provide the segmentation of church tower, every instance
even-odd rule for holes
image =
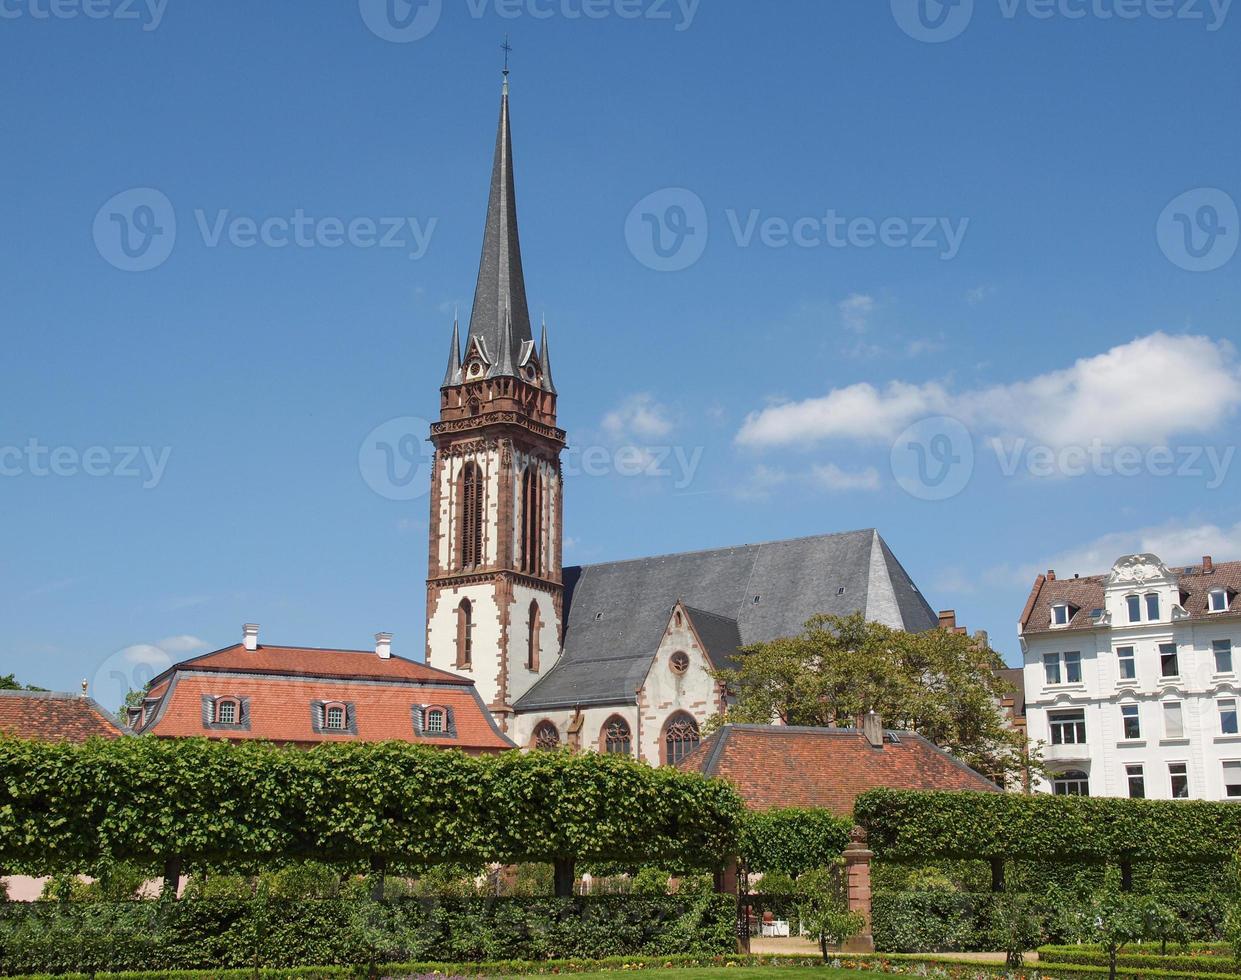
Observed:
[[[435,451],[431,492],[427,622],[427,664],[473,677],[477,689],[503,729],[511,730],[512,704],[552,667],[560,652],[563,603],[562,564],[562,481],[560,457],[566,434],[556,426],[556,400],[545,323],[536,345],[527,305],[518,233],[506,68],[476,293],[463,349],[455,321],[440,399],[440,420],[430,428]]]

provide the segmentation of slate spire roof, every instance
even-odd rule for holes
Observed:
[[[476,338],[481,339],[491,363],[489,377],[516,375],[515,367],[526,344],[533,344],[520,250],[510,127],[508,79],[504,81],[480,265],[466,346]]]

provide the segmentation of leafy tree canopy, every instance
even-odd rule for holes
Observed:
[[[24,685],[18,681],[13,673],[6,675],[0,675],[0,690],[10,690],[43,691],[46,689],[32,685]]]
[[[985,774],[1015,785],[1039,763],[1027,757],[1024,734],[1006,727],[998,705],[1011,689],[997,671],[1005,665],[997,653],[975,638],[940,628],[912,634],[868,621],[859,613],[848,616],[821,615],[810,619],[801,634],[751,646],[740,651],[736,669],[719,671],[718,676],[737,697],[727,714],[728,722],[767,724],[776,719],[788,725],[847,726],[871,710],[879,714],[888,728],[917,732]]]

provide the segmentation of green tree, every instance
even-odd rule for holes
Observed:
[[[13,673],[6,675],[0,675],[0,690],[7,690],[40,692],[46,689],[32,685],[24,685],[18,681]]]
[[[991,918],[991,937],[996,946],[1006,952],[1006,965],[1011,968],[1019,968],[1023,965],[1025,952],[1038,947],[1043,940],[1045,915],[1036,896],[1023,892],[1010,890],[996,895]]]
[[[1051,899],[1058,909],[1063,930],[1078,942],[1101,945],[1109,960],[1109,980],[1115,980],[1118,954],[1126,944],[1141,940],[1145,936],[1147,899],[1121,889],[1119,869],[1109,866],[1102,883],[1091,887],[1081,878],[1075,888],[1067,891],[1057,889]]]
[[[1041,765],[1037,752],[1027,754],[1025,736],[1006,726],[998,705],[1010,688],[997,671],[1005,665],[997,653],[976,638],[940,628],[912,634],[867,621],[860,612],[849,616],[818,615],[807,622],[801,634],[754,645],[740,651],[736,668],[719,671],[717,676],[737,697],[726,718],[729,722],[766,724],[776,719],[786,724],[819,726],[848,725],[873,709],[889,727],[916,732],[954,754],[978,770],[1014,786]]]
[[[865,920],[861,913],[851,911],[848,906],[841,866],[837,865],[810,870],[799,876],[795,883],[795,894],[798,900],[798,912],[802,925],[817,938],[823,958],[827,960],[829,944],[841,945],[864,928]]]

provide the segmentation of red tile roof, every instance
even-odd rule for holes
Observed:
[[[851,814],[856,797],[871,788],[998,791],[995,784],[919,735],[903,732],[889,732],[882,749],[872,747],[862,733],[855,729],[752,725],[725,725],[679,764],[679,768],[727,779],[735,785],[749,808],[759,810],[785,806],[824,807],[843,816]]]
[[[0,734],[45,741],[65,741],[80,743],[91,737],[118,738],[124,733],[92,698],[66,693],[15,691],[0,691]]]
[[[1104,594],[1111,573],[1101,575],[1067,578],[1051,578],[1041,575],[1036,578],[1020,622],[1020,632],[1025,633],[1051,632],[1051,609],[1054,604],[1067,603],[1077,609],[1068,626],[1054,627],[1056,632],[1066,629],[1093,628],[1096,624],[1090,616],[1093,611],[1104,607]],[[1208,600],[1211,591],[1222,588],[1229,592],[1230,614],[1241,613],[1241,562],[1214,563],[1212,570],[1204,571],[1201,565],[1172,570],[1184,595],[1183,605],[1190,619],[1201,619],[1228,613],[1209,613]]]
[[[148,721],[136,730],[162,737],[202,736],[231,739],[258,739],[297,744],[352,740],[371,741],[398,740],[474,751],[495,751],[512,748],[514,744],[498,730],[470,679],[398,657],[380,658],[375,652],[268,646],[249,652],[240,644],[174,665],[154,679],[146,701]],[[203,698],[245,698],[246,727],[219,729],[204,722]],[[357,732],[316,731],[313,702],[339,701],[350,705]],[[414,729],[413,709],[424,705],[450,709],[454,728],[453,735],[424,736]]]

